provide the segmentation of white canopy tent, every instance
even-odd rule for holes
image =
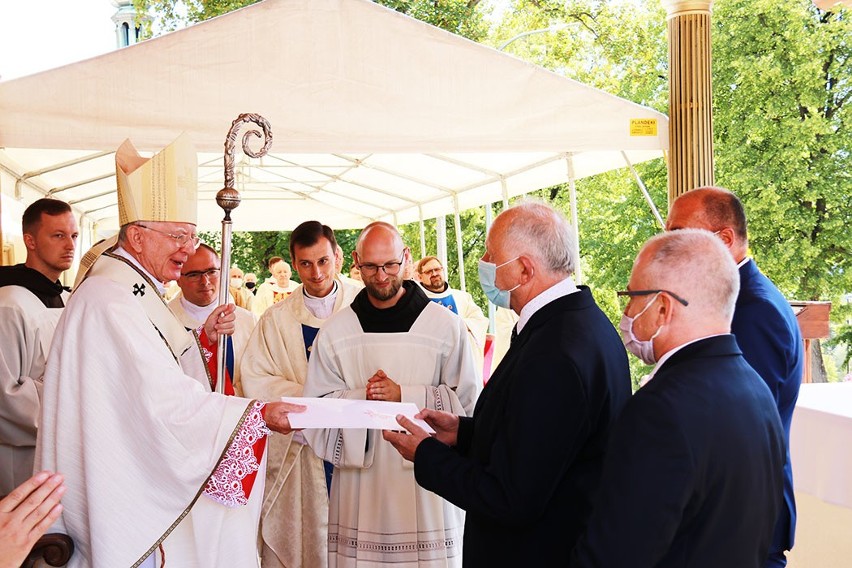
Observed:
[[[269,156],[239,165],[236,182],[244,201],[233,214],[234,230],[286,230],[311,217],[337,228],[357,228],[377,219],[400,224],[440,216],[543,188],[661,156],[668,146],[667,118],[660,113],[565,78],[364,0],[268,0],[209,21],[92,59],[0,84],[0,188],[4,196],[27,202],[47,194],[71,202],[93,239],[97,231],[117,229],[113,151],[127,137],[143,152],[164,147],[182,131],[188,132],[199,150],[199,227],[206,230],[218,228],[222,215],[213,198],[223,184],[223,141],[233,118],[244,112],[260,113],[271,122],[274,139]]]

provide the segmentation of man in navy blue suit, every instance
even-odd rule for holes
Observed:
[[[769,389],[743,357],[729,328],[740,283],[735,264],[722,243],[708,231],[691,229],[658,235],[647,242],[636,259],[627,290],[618,294],[628,298],[620,326],[626,348],[648,364],[656,364],[647,382],[628,402],[612,430],[598,496],[587,530],[572,553],[570,568],[735,568],[763,568],[782,498],[785,443],[782,425]]]
[[[598,486],[610,428],[630,395],[628,360],[618,334],[585,286],[576,286],[571,276],[578,260],[574,255],[574,232],[562,215],[543,203],[523,203],[501,213],[495,220],[486,240],[486,252],[480,263],[480,281],[491,302],[519,313],[511,346],[479,398],[472,417],[467,418],[427,409],[419,414],[439,432],[434,439],[407,419],[398,419],[412,434],[384,433],[405,458],[413,461],[417,483],[466,510],[463,555],[464,567],[526,566],[545,567],[562,565],[586,524]]]
[[[803,342],[796,319],[788,302],[770,280],[759,271],[753,259],[747,256],[748,245],[746,216],[740,200],[728,190],[714,187],[704,187],[687,192],[673,202],[667,221],[667,230],[686,228],[701,228],[716,233],[731,253],[739,268],[740,290],[733,317],[732,330],[747,362],[758,372],[772,392],[785,430],[786,458],[784,486],[784,504],[779,515],[766,566],[766,568],[786,566],[785,550],[792,549],[794,542],[796,514],[789,449],[790,426],[801,382],[804,361]]]

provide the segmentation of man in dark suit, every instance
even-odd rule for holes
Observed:
[[[785,550],[791,550],[794,543],[796,512],[789,449],[790,426],[801,382],[804,361],[803,342],[795,316],[788,302],[770,280],[759,271],[753,259],[747,256],[748,245],[746,216],[740,200],[727,189],[706,187],[687,192],[674,201],[667,220],[667,229],[702,228],[715,232],[729,250],[739,267],[740,287],[732,323],[732,331],[746,360],[758,373],[767,384],[774,397],[785,431],[786,457],[784,485],[784,502],[776,526],[766,565],[767,568],[786,566]]]
[[[629,298],[620,326],[627,349],[649,364],[657,363],[647,383],[630,399],[614,427],[603,472],[600,493],[587,530],[572,554],[570,568],[604,567],[657,568],[762,568],[783,496],[784,432],[769,389],[743,357],[729,328],[740,281],[733,260],[719,240],[705,230],[686,230],[661,234],[645,244],[635,263],[627,291],[619,294]]]
[[[405,418],[398,419],[412,434],[384,433],[406,459],[413,460],[417,483],[466,510],[463,566],[555,566],[563,563],[586,523],[597,488],[611,426],[631,394],[627,357],[616,330],[596,304],[589,289],[574,284],[574,234],[564,217],[543,203],[523,203],[498,215],[486,239],[486,252],[480,263],[480,282],[493,303],[511,308],[520,315],[510,348],[480,396],[471,419],[427,409],[419,414],[438,431],[434,439]]]

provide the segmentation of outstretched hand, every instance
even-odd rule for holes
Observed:
[[[62,507],[59,502],[66,489],[63,483],[63,476],[44,471],[36,474],[15,489],[0,501],[0,568],[15,568],[21,565],[35,543],[61,515]]]
[[[307,406],[286,402],[271,402],[266,404],[264,415],[267,427],[276,432],[284,434],[288,434],[294,431],[289,422],[289,413],[305,412]]]

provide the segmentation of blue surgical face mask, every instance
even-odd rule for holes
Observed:
[[[501,267],[520,258],[517,255],[516,257],[499,265],[489,262],[480,259],[478,265],[478,275],[481,286],[487,298],[496,306],[506,308],[510,308],[510,293],[521,285],[519,284],[509,290],[502,290],[496,286],[496,270]]]

